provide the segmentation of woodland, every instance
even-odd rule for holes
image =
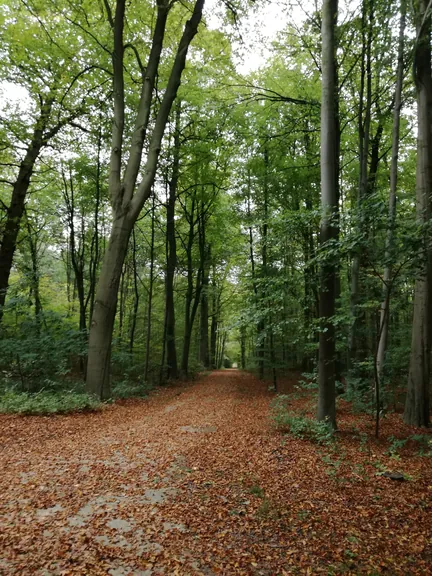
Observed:
[[[102,400],[145,393],[151,386],[214,368],[237,366],[269,379],[277,392],[279,379],[290,370],[303,370],[309,383],[319,385],[318,417],[336,425],[335,400],[337,393],[377,414],[404,406],[404,422],[417,426],[429,425],[430,286],[431,94],[430,5],[372,1],[309,6],[300,19],[291,4],[281,5],[287,26],[272,42],[262,67],[241,76],[236,65],[244,20],[256,5],[222,3],[216,28],[207,25],[202,2],[192,5],[163,1],[153,4],[40,2],[17,1],[2,5],[1,224],[0,270],[2,406],[24,403],[40,392],[90,394]]]
[[[1,566],[6,574],[37,573],[51,557],[50,574],[380,574],[429,574],[432,558],[430,535],[431,485],[430,384],[432,328],[432,3],[428,0],[313,0],[307,1],[223,0],[205,5],[204,0],[2,0],[0,7],[0,418],[7,474],[3,478],[9,526],[0,542],[9,555]],[[129,565],[109,565],[110,555],[93,550],[83,510],[84,496],[100,494],[115,507],[140,506],[137,499],[109,501],[108,493],[127,471],[129,484],[141,465],[153,490],[184,491],[181,501],[167,503],[157,545],[101,541],[99,519],[90,520],[101,544],[128,557]],[[37,543],[41,530],[26,534],[32,524],[57,518],[75,506],[57,525],[71,524],[54,546]],[[264,37],[254,16],[271,3],[283,23],[270,39]],[[201,539],[206,513],[215,517],[208,549]],[[256,66],[247,45],[248,29],[263,52]],[[23,491],[52,491],[23,506]],[[67,504],[66,499],[65,469],[76,484]],[[138,512],[151,531],[161,518]],[[240,516],[251,531],[237,533],[233,522]],[[336,528],[331,516],[344,516],[350,497],[355,504]],[[358,518],[365,520],[363,536],[352,528]],[[335,492],[330,504],[325,494],[329,481]],[[298,548],[287,553],[287,533]],[[137,448],[144,441],[155,448],[148,453]],[[83,481],[80,471],[95,466]],[[140,561],[129,558],[138,546]],[[50,487],[56,473],[61,484]],[[294,469],[284,468],[291,457]]]

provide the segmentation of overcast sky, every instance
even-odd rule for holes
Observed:
[[[299,5],[289,9],[282,9],[284,3],[279,0],[257,0],[255,7],[251,8],[247,17],[240,20],[238,29],[242,40],[233,44],[234,52],[240,56],[235,60],[239,72],[244,73],[254,70],[263,65],[270,54],[271,42],[276,39],[277,33],[285,28],[289,20],[293,19],[298,22],[302,19],[302,11]],[[206,0],[205,8],[206,20],[210,28],[222,28],[220,13],[222,4],[221,0]],[[292,4],[297,4],[296,0]]]
[[[293,0],[295,7],[284,11],[280,6],[284,3],[279,0],[257,0],[255,6],[250,9],[247,17],[240,20],[238,28],[241,40],[234,42],[235,62],[239,73],[246,73],[255,70],[264,64],[270,53],[271,42],[276,39],[276,34],[285,28],[289,20],[294,20],[298,22],[302,19],[302,10],[299,4],[300,0]],[[24,111],[28,105],[26,91],[7,82],[1,82],[0,87],[0,107],[7,100],[19,105]],[[210,28],[224,28],[220,15],[225,8],[221,0],[206,0],[205,7],[206,20]]]

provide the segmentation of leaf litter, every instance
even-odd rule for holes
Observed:
[[[291,574],[432,574],[432,458],[421,456],[408,444],[397,458],[388,451],[389,437],[407,437],[416,431],[403,425],[399,415],[388,415],[382,422],[382,439],[373,440],[373,424],[367,416],[353,414],[348,403],[340,402],[338,416],[340,432],[334,445],[325,447],[278,432],[270,424],[269,407],[272,396],[266,384],[243,372],[217,371],[192,384],[160,389],[148,399],[115,404],[100,413],[42,417],[1,416],[1,437],[0,574],[81,575],[201,575],[229,574],[269,576]],[[290,411],[312,415],[312,399],[301,397],[290,401]],[[403,474],[407,481],[398,483],[383,474],[387,471]]]

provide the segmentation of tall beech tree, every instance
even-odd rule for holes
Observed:
[[[392,266],[395,222],[396,214],[396,202],[400,137],[400,122],[402,103],[402,93],[404,74],[404,58],[406,15],[406,0],[401,0],[400,7],[400,18],[398,48],[398,59],[394,103],[392,138],[392,145],[390,173],[390,181],[388,215],[388,228],[386,240],[385,265],[383,279],[383,298],[381,304],[377,355],[378,386],[382,382],[384,373],[385,359],[388,342],[392,272]]]
[[[171,109],[176,96],[186,62],[189,45],[196,34],[201,20],[204,0],[196,0],[190,19],[186,23],[179,43],[170,75],[152,128],[142,181],[137,185],[141,164],[153,103],[155,84],[161,56],[168,15],[172,5],[168,0],[157,0],[157,14],[147,66],[142,68],[141,93],[136,114],[135,127],[129,143],[128,158],[124,159],[125,137],[125,100],[124,55],[125,50],[124,33],[126,13],[126,0],[117,0],[114,12],[105,0],[107,16],[111,26],[114,42],[112,57],[114,109],[110,166],[109,189],[113,213],[113,222],[108,246],[104,257],[95,299],[94,311],[90,327],[87,378],[87,389],[102,398],[110,396],[110,372],[111,346],[121,272],[133,227],[144,204],[149,197],[155,177],[162,140]]]
[[[321,113],[321,199],[322,215],[320,235],[321,246],[325,247],[338,240],[338,172],[339,160],[337,108],[338,97],[336,51],[336,30],[338,11],[338,0],[324,0],[322,11],[322,90]],[[326,257],[321,266],[319,315],[322,322],[319,341],[319,381],[318,420],[328,419],[332,425],[336,427],[335,384],[335,333],[333,318],[335,313],[336,283],[338,265],[333,255]]]
[[[432,256],[430,222],[431,217],[432,167],[432,84],[431,61],[431,2],[426,0],[419,0],[416,5],[417,34],[414,52],[414,77],[417,94],[418,133],[417,140],[416,204],[417,220],[424,229],[424,235],[420,257],[420,268],[415,283],[414,310],[410,364],[404,417],[405,423],[417,426],[428,426],[430,421],[430,361],[432,326]]]
[[[180,130],[181,108],[181,101],[179,100],[176,105],[175,116],[174,141],[172,155],[172,169],[171,178],[168,184],[168,194],[166,210],[166,258],[165,295],[166,348],[167,358],[167,375],[168,379],[176,379],[178,376],[178,368],[176,342],[174,292],[174,280],[177,263],[177,249],[175,223],[175,209],[179,176],[180,160]]]

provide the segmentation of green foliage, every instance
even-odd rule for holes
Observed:
[[[129,380],[122,380],[114,384],[112,392],[114,398],[122,399],[131,398],[142,398],[147,396],[154,387],[151,383],[141,382],[136,382]]]
[[[372,387],[372,381],[364,378],[348,375],[346,379],[347,384],[345,392],[341,397],[346,401],[351,403],[353,411],[357,413],[371,413],[374,409],[374,403]]]
[[[250,493],[260,498],[264,498],[265,497],[265,493],[263,489],[258,485],[254,484],[256,485],[251,486],[251,487],[249,490]]]
[[[272,419],[277,429],[281,431],[286,432],[299,439],[307,439],[322,445],[328,445],[332,443],[334,439],[333,431],[329,422],[325,421],[319,421],[303,416],[293,414],[288,411],[290,398],[288,395],[279,395],[272,403]]]
[[[302,373],[302,378],[303,376],[304,380],[303,379],[298,382],[300,388],[307,390],[315,391],[318,390],[318,371],[314,369],[314,372],[308,373]]]
[[[420,447],[418,453],[419,456],[423,456],[432,457],[432,438],[430,435],[419,434],[411,436],[411,439],[419,443]]]
[[[410,438],[399,439],[393,436],[390,436],[389,438],[390,444],[390,448],[389,446],[388,452],[391,457],[395,459],[399,459],[399,454],[401,449],[405,446],[409,439]]]
[[[56,392],[45,390],[35,393],[18,392],[13,390],[6,390],[0,397],[0,413],[14,413],[26,415],[34,415],[57,414],[73,412],[90,411],[97,410],[101,406],[97,399],[85,393],[80,393],[72,390],[66,391]]]
[[[418,451],[418,455],[421,456],[432,457],[432,436],[425,434],[415,434],[405,438],[397,438],[391,435],[389,438],[390,445],[388,449],[388,454],[394,459],[399,460],[402,450],[410,441],[414,442],[419,446]]]
[[[70,372],[73,363],[84,357],[86,349],[85,337],[62,316],[53,312],[48,312],[36,318],[29,314],[24,316],[21,322],[16,326],[14,331],[9,329],[4,331],[0,343],[0,364],[2,371],[2,380],[5,385],[13,384],[26,391],[34,392],[47,387],[53,387]]]

